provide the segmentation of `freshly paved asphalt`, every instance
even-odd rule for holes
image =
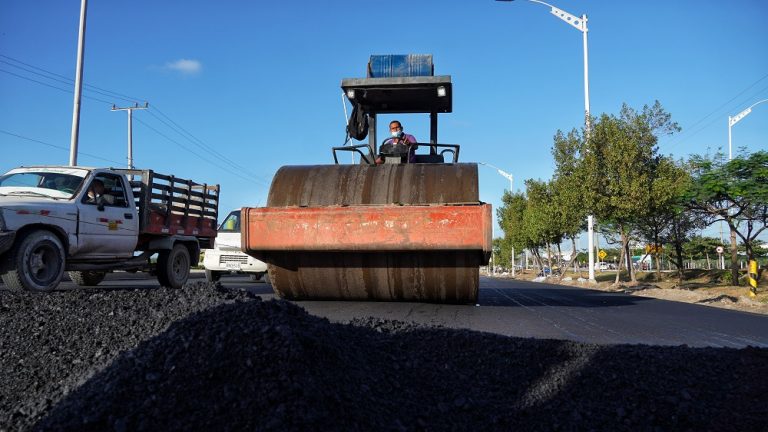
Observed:
[[[474,330],[512,336],[543,339],[562,339],[601,344],[628,344],[708,346],[737,348],[749,346],[768,347],[768,316],[699,305],[551,284],[481,277],[479,305],[448,305],[413,303],[333,301],[307,301],[295,302],[310,313],[338,323],[367,316]],[[140,288],[154,288],[158,286],[156,280],[142,274],[114,273],[98,286],[105,289]],[[270,285],[263,282],[253,282],[246,276],[228,275],[221,278],[223,287],[246,289],[267,299],[275,298]],[[61,289],[74,289],[72,282],[63,282]],[[202,272],[193,272],[192,279],[204,278]]]

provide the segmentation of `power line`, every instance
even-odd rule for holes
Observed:
[[[56,77],[49,77],[42,73],[36,72],[32,70],[19,66],[3,60],[0,60],[0,63],[4,63],[9,66],[17,68],[29,73],[64,84],[71,85],[73,84],[73,80],[54,78]],[[103,95],[104,96],[115,97],[107,92],[98,90],[85,89],[87,91]],[[21,77],[23,76],[15,75],[21,78],[27,79],[29,78]],[[119,97],[118,97],[118,99],[124,99]]]
[[[262,184],[268,184],[265,180],[249,173],[249,169],[238,164],[208,145],[178,124],[154,105],[153,109],[163,116],[167,121],[157,116],[150,109],[148,112],[159,121],[191,143],[204,150],[218,159],[223,163],[237,170],[242,171],[256,181]],[[67,77],[24,62],[0,53],[0,57],[7,59],[25,66],[28,68],[25,68],[0,59],[1,62],[33,74],[65,84],[71,84],[75,81]],[[85,88],[91,88],[98,89],[98,91],[90,90],[103,95],[133,102],[140,99],[135,98],[116,92],[98,87],[84,84]],[[59,87],[11,72],[0,69],[2,71],[18,77],[24,79],[65,92],[72,93],[71,89],[63,89]],[[88,96],[83,97],[111,104],[111,102]],[[231,171],[218,165],[215,165],[231,173]],[[168,139],[171,139],[154,129],[155,131]],[[147,123],[141,122],[146,126],[151,128]],[[178,145],[181,145],[178,142],[172,141]],[[40,73],[34,71],[34,70],[42,72]]]
[[[0,57],[4,58],[41,72],[58,78],[47,78],[55,80],[62,79],[68,84],[74,84],[74,80],[66,76],[55,73],[42,68],[37,67],[6,55],[0,54]],[[146,99],[140,98],[136,98],[106,89],[92,85],[84,84],[84,87],[91,89],[95,89],[101,92],[109,93],[107,94],[101,93],[107,96],[115,97],[118,99],[122,99],[127,101],[134,102]],[[18,68],[26,70],[17,65],[0,60],[2,62]],[[31,71],[28,71],[43,76],[44,75]]]
[[[51,147],[69,152],[69,147],[66,147],[48,143],[43,141],[31,138],[10,132],[0,129],[0,133],[1,133],[15,137],[29,141],[45,145]],[[120,165],[123,163],[109,159],[83,152],[80,152],[80,154],[96,159]]]
[[[135,120],[164,138],[169,141],[173,143],[204,161],[230,174],[232,174],[250,182],[258,182],[261,180],[257,178],[249,178],[244,176],[238,172],[230,170],[204,157],[198,153],[186,146],[164,134],[148,124],[137,117]],[[261,181],[262,185],[266,185],[266,182]]]
[[[665,146],[667,149],[680,144],[696,135],[710,126],[718,120],[717,116],[696,130],[696,127],[714,115],[718,113],[722,115],[721,111],[729,104],[757,85],[759,83],[767,78],[768,78],[768,74],[766,74],[748,86],[736,95],[699,120],[689,127],[690,132],[685,134],[678,135],[679,138],[675,141],[674,140]],[[767,90],[768,90],[768,86],[758,91],[755,95],[760,94]]]
[[[170,122],[170,124],[157,116],[150,109],[149,114],[153,115],[156,119],[175,131],[180,135],[188,140],[200,148],[210,153],[226,164],[234,168],[242,171],[249,175],[258,181],[263,182],[265,181],[247,172],[251,170],[232,161],[225,156],[206,144],[179,125],[169,117],[163,113],[158,108],[153,106],[153,108]]]
[[[16,65],[10,62],[4,60],[0,60],[0,63],[3,63],[12,67],[20,69],[25,71],[42,77],[48,79],[62,83],[70,85],[72,80],[68,80],[49,76],[45,74]]]
[[[69,93],[73,93],[73,90],[69,89],[65,89],[46,83],[27,77],[2,69],[0,69],[0,72],[4,72],[13,76],[33,82],[55,89],[65,92]],[[112,102],[90,96],[84,96],[82,97],[89,99],[109,104],[112,104]]]

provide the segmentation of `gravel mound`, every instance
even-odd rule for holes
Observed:
[[[160,288],[156,290],[116,290],[86,289],[56,292],[46,295],[22,292],[0,291],[0,362],[3,377],[0,381],[0,430],[26,430],[67,394],[77,388],[113,361],[118,354],[134,348],[141,342],[165,331],[172,322],[186,317],[195,312],[248,297],[246,293],[220,291],[205,283],[188,283],[182,290]]]
[[[602,430],[768,430],[768,349],[740,349],[591,345],[565,341],[524,339],[369,318],[338,325],[310,315],[291,302],[261,301],[242,293],[220,292],[201,282],[179,290],[71,292],[42,296],[0,294],[0,323],[5,331],[0,341],[0,359],[6,371],[0,390],[0,428],[15,430],[127,431],[140,430]]]

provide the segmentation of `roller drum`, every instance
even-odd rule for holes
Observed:
[[[476,250],[441,251],[423,250],[424,251],[376,252],[336,251],[332,252],[302,251],[269,252],[263,256],[268,265],[273,289],[282,297],[290,299],[327,299],[350,300],[414,301],[448,303],[476,303],[479,286],[479,266],[483,264],[483,254]],[[378,166],[356,165],[290,166],[280,167],[273,180],[269,193],[267,207],[307,207],[373,205],[405,205],[418,206],[442,204],[479,204],[477,164],[413,164],[385,165]]]
[[[477,164],[385,164],[376,166],[358,165],[285,166],[280,168],[273,179],[268,198],[267,207],[302,206],[308,207],[338,205],[375,204],[393,204],[416,205],[459,203],[478,203],[479,198]]]

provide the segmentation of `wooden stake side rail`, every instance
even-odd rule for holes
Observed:
[[[199,184],[189,180],[156,173],[151,170],[125,170],[125,174],[140,178],[130,181],[135,199],[135,204],[139,212],[140,233],[145,234],[170,235],[182,235],[215,238],[217,231],[218,210],[220,186],[216,185]]]
[[[373,205],[359,206],[242,208],[243,236],[242,243],[246,252],[256,254],[273,251],[345,251],[378,252],[438,250],[478,250],[489,256],[492,246],[491,204],[471,205],[445,205],[423,206]]]

